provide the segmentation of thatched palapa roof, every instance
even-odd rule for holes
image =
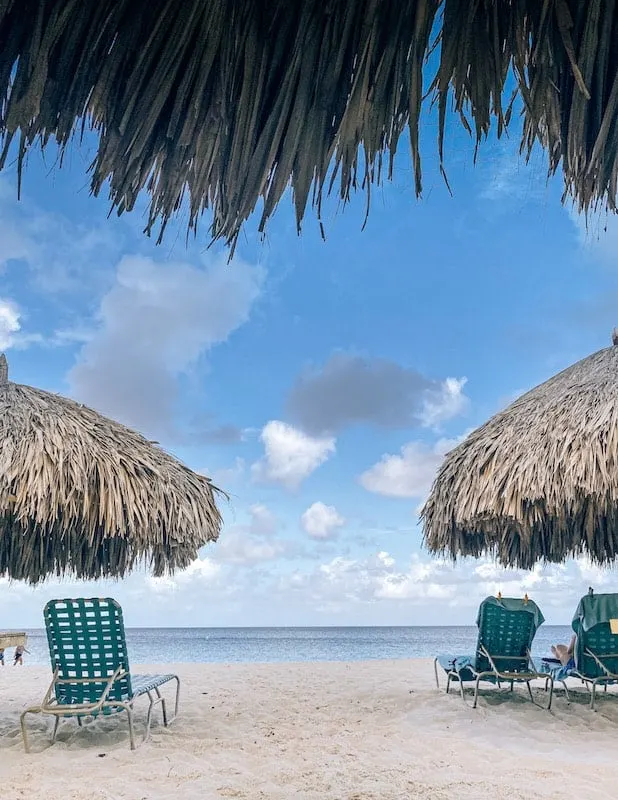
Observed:
[[[208,478],[195,473],[137,433],[69,399],[8,381],[6,360],[3,354],[0,358],[0,575],[35,583],[50,575],[72,574],[79,578],[121,577],[139,562],[145,562],[156,575],[186,567],[197,557],[198,549],[218,536],[222,521],[214,499],[216,491]]]
[[[586,555],[598,563],[612,563],[618,555],[618,345],[616,333],[613,346],[587,357],[526,394],[468,436],[466,440],[450,452],[440,468],[422,514],[427,548],[434,553],[462,556],[495,555],[503,565],[529,568],[538,561],[560,562],[571,556]]]
[[[64,149],[76,129],[92,124],[100,138],[91,173],[91,188],[96,195],[109,179],[112,203],[119,213],[131,209],[144,188],[151,200],[147,229],[167,222],[187,196],[192,228],[205,207],[214,210],[212,235],[234,243],[242,224],[263,198],[262,229],[291,181],[299,227],[310,199],[319,214],[323,194],[335,183],[344,202],[359,184],[367,191],[388,171],[402,133],[408,125],[416,192],[422,189],[418,128],[425,89],[439,107],[441,156],[446,114],[452,105],[478,142],[494,123],[501,134],[510,119],[513,87],[524,105],[522,148],[527,153],[537,141],[548,151],[550,174],[562,165],[566,191],[582,210],[600,202],[616,209],[618,133],[618,5],[604,0],[398,0],[109,0],[1,0],[0,5],[0,135],[6,148],[17,135],[20,173],[26,153],[36,143],[55,138]],[[437,50],[426,61],[437,36]],[[333,161],[338,175],[328,177]]]

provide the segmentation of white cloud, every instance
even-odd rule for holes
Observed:
[[[496,596],[500,592],[507,597],[522,597],[527,592],[548,615],[559,613],[561,622],[570,619],[578,601],[591,584],[600,592],[612,583],[612,572],[608,570],[591,573],[594,569],[584,558],[561,565],[538,566],[532,571],[502,568],[489,558],[461,560],[457,564],[422,553],[413,555],[407,560],[399,561],[385,550],[364,557],[358,558],[338,556],[310,571],[297,571],[280,579],[279,591],[290,597],[295,596],[298,604],[305,603],[323,614],[346,621],[377,620],[383,625],[387,619],[407,620],[409,624],[443,624],[447,618],[452,624],[473,624],[478,604],[488,595]],[[375,606],[386,606],[392,610],[379,612]],[[412,612],[413,607],[422,608],[421,616]]]
[[[227,530],[222,536],[216,547],[215,558],[222,563],[245,566],[278,559],[285,554],[286,549],[284,541],[257,537],[252,535],[241,528]]]
[[[23,349],[33,344],[42,344],[44,341],[44,337],[37,333],[24,333],[22,330],[22,314],[18,305],[13,301],[7,298],[0,298],[0,352],[15,348]]]
[[[439,439],[432,447],[422,442],[411,442],[403,446],[400,454],[385,454],[380,461],[361,474],[359,479],[362,486],[368,491],[385,496],[403,498],[421,498],[427,494],[437,471],[446,453],[459,443],[460,439]]]
[[[239,260],[228,266],[224,257],[213,259],[206,270],[184,263],[160,264],[149,258],[135,256],[123,258],[118,266],[114,285],[102,299],[98,314],[98,326],[92,338],[83,345],[75,365],[68,376],[72,394],[78,399],[128,424],[155,434],[169,434],[178,397],[178,378],[195,364],[198,358],[218,343],[225,342],[233,331],[248,320],[251,308],[260,292],[264,276],[263,270],[248,265]]]
[[[331,437],[312,437],[284,422],[273,420],[265,425],[260,435],[265,451],[264,458],[252,465],[252,473],[255,481],[279,483],[289,489],[295,489],[335,452],[335,439]]]
[[[420,415],[422,423],[425,427],[435,427],[446,421],[462,414],[468,406],[468,398],[464,395],[463,390],[467,382],[466,376],[460,379],[449,377],[436,389],[426,393],[422,411]]]
[[[181,591],[186,588],[194,589],[206,586],[210,587],[218,582],[221,572],[221,565],[217,563],[210,557],[196,558],[186,569],[173,575],[165,575],[160,577],[146,576],[144,580],[147,589],[158,595]]]
[[[255,565],[261,562],[267,562],[291,556],[294,548],[292,541],[279,538],[277,534],[281,525],[280,521],[270,508],[260,502],[250,506],[246,512],[246,522],[224,528],[220,538],[213,550],[213,558],[219,563],[238,567]]]
[[[345,519],[340,515],[335,507],[331,505],[326,505],[321,502],[314,502],[302,515],[301,520],[301,524],[304,530],[311,538],[324,540],[332,537],[336,534],[337,530],[345,525]]]
[[[600,569],[584,559],[548,566],[538,565],[530,571],[504,569],[488,558],[460,560],[456,565],[423,552],[399,558],[385,549],[368,550],[360,554],[338,553],[321,562],[299,562],[293,541],[253,536],[247,529],[225,530],[219,543],[207,547],[208,557],[199,558],[185,572],[156,580],[138,572],[120,582],[108,581],[87,584],[51,579],[36,590],[20,582],[11,583],[0,577],[0,612],[18,627],[40,627],[42,609],[47,599],[59,596],[114,596],[124,607],[126,624],[136,627],[151,625],[344,625],[439,624],[472,625],[481,599],[499,592],[508,597],[522,597],[525,592],[539,605],[549,624],[568,624],[580,597],[585,594],[590,584],[598,592],[615,590],[616,570]],[[228,553],[220,551],[225,542]],[[39,660],[47,655],[38,653]]]
[[[20,320],[20,313],[16,304],[10,300],[0,298],[0,350],[7,350],[15,344],[16,338],[19,333],[21,327]]]
[[[273,512],[263,504],[254,504],[249,508],[250,518],[250,525],[252,532],[258,535],[266,536],[270,536],[276,533],[278,526],[278,522],[277,518]]]

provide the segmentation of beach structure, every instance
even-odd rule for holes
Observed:
[[[24,632],[10,631],[12,632],[4,632],[0,631],[0,649],[5,649],[10,647],[27,646],[27,634]]]
[[[91,190],[96,194],[109,186],[112,205],[119,213],[132,209],[143,189],[151,196],[146,230],[161,230],[186,199],[191,230],[204,209],[213,209],[212,236],[234,244],[242,225],[259,203],[262,229],[290,185],[299,230],[309,202],[319,217],[323,198],[334,186],[343,203],[358,186],[370,197],[372,187],[393,170],[393,158],[403,133],[409,136],[415,191],[422,193],[420,122],[422,110],[432,102],[437,106],[438,148],[442,169],[449,167],[444,145],[447,114],[451,109],[479,146],[492,127],[503,135],[513,115],[522,122],[521,149],[527,157],[538,144],[546,150],[550,175],[562,168],[565,198],[573,197],[580,211],[601,205],[616,210],[618,114],[618,8],[614,3],[567,1],[545,3],[532,1],[410,0],[387,4],[368,0],[296,0],[80,0],[7,0],[0,4],[0,139],[0,167],[17,157],[19,179],[30,148],[53,141],[63,150],[76,132],[91,127],[99,138],[91,169]]]
[[[52,715],[55,721],[52,738],[54,742],[61,719],[76,718],[80,726],[83,719],[123,712],[127,713],[131,750],[136,748],[134,727],[133,708],[135,701],[144,696],[149,699],[144,741],[148,739],[153,711],[156,706],[161,706],[163,722],[166,728],[178,714],[180,680],[176,674],[131,675],[130,670],[121,605],[110,598],[79,599],[50,600],[45,606],[44,615],[53,674],[53,679],[40,705],[29,708],[20,717],[25,751],[29,751],[26,717],[32,714]],[[169,682],[176,682],[174,717],[168,717],[166,699],[161,694],[160,687]]]
[[[547,710],[551,708],[553,689],[553,679],[551,674],[541,675],[534,664],[531,654],[531,647],[535,635],[544,618],[538,606],[526,596],[522,599],[489,596],[480,605],[476,622],[479,630],[475,653],[471,655],[439,655],[434,660],[434,669],[437,688],[439,688],[438,667],[442,667],[447,676],[446,691],[447,695],[452,681],[459,684],[461,696],[465,702],[464,683],[469,682],[474,684],[473,708],[477,706],[481,682],[488,682],[501,687],[501,683],[506,683],[513,690],[514,683],[525,683],[532,703],[534,701],[530,681],[540,678],[545,678],[545,689],[549,688]]]
[[[590,693],[590,708],[596,712],[596,697],[597,689],[602,686],[606,691],[607,686],[618,682],[618,593],[595,594],[591,589],[588,594],[581,598],[572,621],[572,627],[576,636],[573,662],[563,665],[554,658],[543,658],[542,669],[564,687],[566,698],[570,699],[566,680],[572,677],[583,683]]]
[[[538,562],[557,562],[583,555],[600,564],[614,563],[618,554],[618,333],[614,331],[613,346],[592,354],[528,392],[486,422],[446,455],[421,513],[426,547],[433,553],[452,557],[492,555],[503,565],[528,569]]]
[[[9,381],[5,355],[0,356],[0,575],[36,583],[48,576],[69,574],[84,579],[125,576],[135,565],[145,564],[156,576],[187,567],[197,556],[200,548],[218,537],[222,521],[216,502],[217,490],[208,478],[193,471],[136,432],[70,399]]]

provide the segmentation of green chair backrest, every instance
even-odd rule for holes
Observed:
[[[491,670],[490,662],[481,650],[482,645],[493,658],[498,669],[505,672],[528,672],[530,668],[528,663],[520,659],[527,656],[537,630],[544,620],[539,608],[533,601],[514,598],[502,598],[488,597],[481,603],[477,620],[479,631],[475,661],[475,670],[479,672]]]
[[[101,678],[102,682],[61,684],[56,687],[56,699],[60,704],[96,703],[105,687],[105,680],[113,675],[120,666],[127,673],[115,682],[108,696],[109,700],[123,700],[132,695],[122,610],[119,604],[111,598],[53,600],[47,603],[44,610],[44,615],[52,667],[54,671],[58,668],[58,677],[64,680],[72,678]]]
[[[579,672],[589,678],[601,677],[606,674],[592,657],[586,654],[587,650],[595,654],[605,665],[610,672],[618,675],[618,634],[612,634],[610,619],[618,620],[618,594],[588,594],[581,599],[572,622],[572,626],[577,636],[575,651],[575,664]]]

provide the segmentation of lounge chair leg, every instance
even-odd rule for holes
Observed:
[[[179,710],[180,690],[180,680],[178,676],[173,676],[177,684],[176,691],[174,713],[174,717],[168,721],[168,725],[175,720],[178,715]]]
[[[136,748],[134,730],[133,716],[133,712],[131,708],[127,706],[125,706],[128,716],[129,733],[130,741],[130,746],[131,750],[135,750]]]
[[[534,704],[534,699],[531,687],[529,681],[526,681],[526,684],[530,698],[530,699]]]
[[[473,708],[476,708],[477,706],[479,690],[480,680],[480,676],[477,678],[475,682],[475,690],[473,704]]]
[[[450,685],[452,677],[451,678],[450,672],[447,676],[446,690],[446,694],[448,694],[449,693]]]
[[[514,681],[511,681],[510,684],[510,692],[513,692],[514,688]]]
[[[553,695],[554,682],[552,677],[549,675],[547,679],[546,677],[545,691],[547,691],[547,684],[549,680],[549,699],[547,709],[550,712],[552,703]]]
[[[20,719],[20,723],[22,734],[24,749],[26,753],[30,753],[30,748],[25,719],[28,713],[31,713],[30,710],[26,710],[21,714]]]
[[[83,726],[82,720],[80,716],[78,716],[77,719],[77,723],[80,728]]]
[[[52,738],[51,740],[53,745],[55,743],[58,729],[60,722],[60,716],[56,715],[52,734]]]
[[[154,702],[150,692],[148,692],[149,704],[147,715],[146,726],[143,740],[145,743],[148,739],[150,734],[150,729],[154,704]]]
[[[596,711],[595,701],[596,699],[596,689],[597,685],[595,681],[592,682],[591,692],[591,696],[590,707],[592,711]]]
[[[162,710],[162,716],[164,727],[168,727],[168,721],[166,699],[162,696],[158,687],[155,687],[155,692],[157,696],[157,700],[154,702],[160,703]]]
[[[438,690],[440,689],[438,673],[438,659],[434,657],[434,672],[436,684],[436,686]],[[447,694],[448,692],[448,687],[447,689]]]
[[[565,696],[568,703],[570,703],[570,697],[567,685],[564,679],[560,681],[562,684],[565,692]]]

